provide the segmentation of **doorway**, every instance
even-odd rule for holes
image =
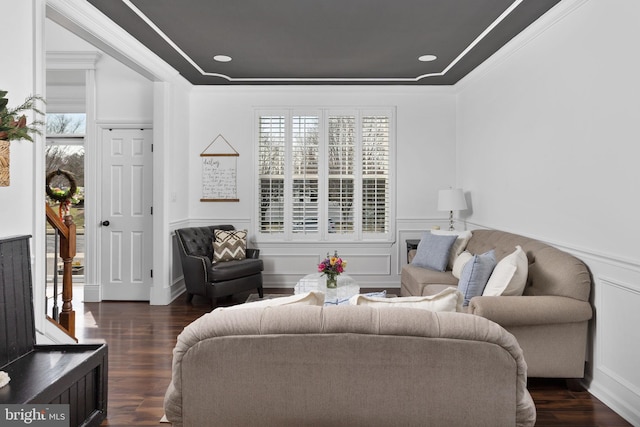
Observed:
[[[83,302],[87,256],[93,255],[87,252],[85,221],[85,180],[87,137],[87,74],[85,69],[64,70],[47,69],[47,90],[48,98],[46,120],[45,174],[48,178],[49,189],[46,201],[54,211],[62,216],[62,208],[55,194],[68,192],[72,186],[78,190],[72,195],[67,208],[76,226],[76,255],[72,264],[73,302]],[[45,265],[46,283],[45,313],[56,319],[62,300],[62,260],[59,256],[59,236],[47,222],[46,229],[46,261]]]

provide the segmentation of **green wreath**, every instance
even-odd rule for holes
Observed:
[[[74,196],[77,191],[77,184],[74,176],[71,172],[64,170],[59,169],[49,173],[46,178],[46,192],[49,197],[54,200],[60,202],[64,202],[70,199]],[[70,187],[68,191],[64,192],[58,192],[51,188],[50,183],[53,178],[60,175],[62,175],[67,178]]]

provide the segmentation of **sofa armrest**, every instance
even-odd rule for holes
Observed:
[[[246,248],[246,258],[257,259],[259,258],[260,251],[259,249],[251,248]]]
[[[591,306],[588,302],[561,296],[479,296],[471,299],[468,309],[468,313],[478,315],[493,321],[504,327],[511,326],[524,326],[582,322],[591,319],[593,314]]]

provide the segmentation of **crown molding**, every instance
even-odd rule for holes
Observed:
[[[460,93],[498,66],[524,47],[585,4],[591,0],[563,0],[551,9],[531,25],[517,35],[500,49],[453,86],[457,94]]]
[[[101,57],[101,53],[97,51],[88,51],[84,52],[72,51],[48,51],[46,54],[46,66],[47,70],[91,70],[96,68],[96,64]]]
[[[53,21],[95,46],[99,49],[152,81],[170,81],[177,77],[179,73],[120,27],[110,20],[88,2],[81,0],[46,0],[46,16]]]

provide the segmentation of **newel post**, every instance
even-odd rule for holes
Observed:
[[[60,246],[61,257],[63,261],[63,273],[62,310],[60,314],[60,324],[69,332],[71,336],[75,336],[75,312],[72,305],[73,291],[73,280],[72,276],[73,260],[76,254],[76,226],[71,215],[64,215],[64,223],[68,229],[68,237],[61,237]]]

